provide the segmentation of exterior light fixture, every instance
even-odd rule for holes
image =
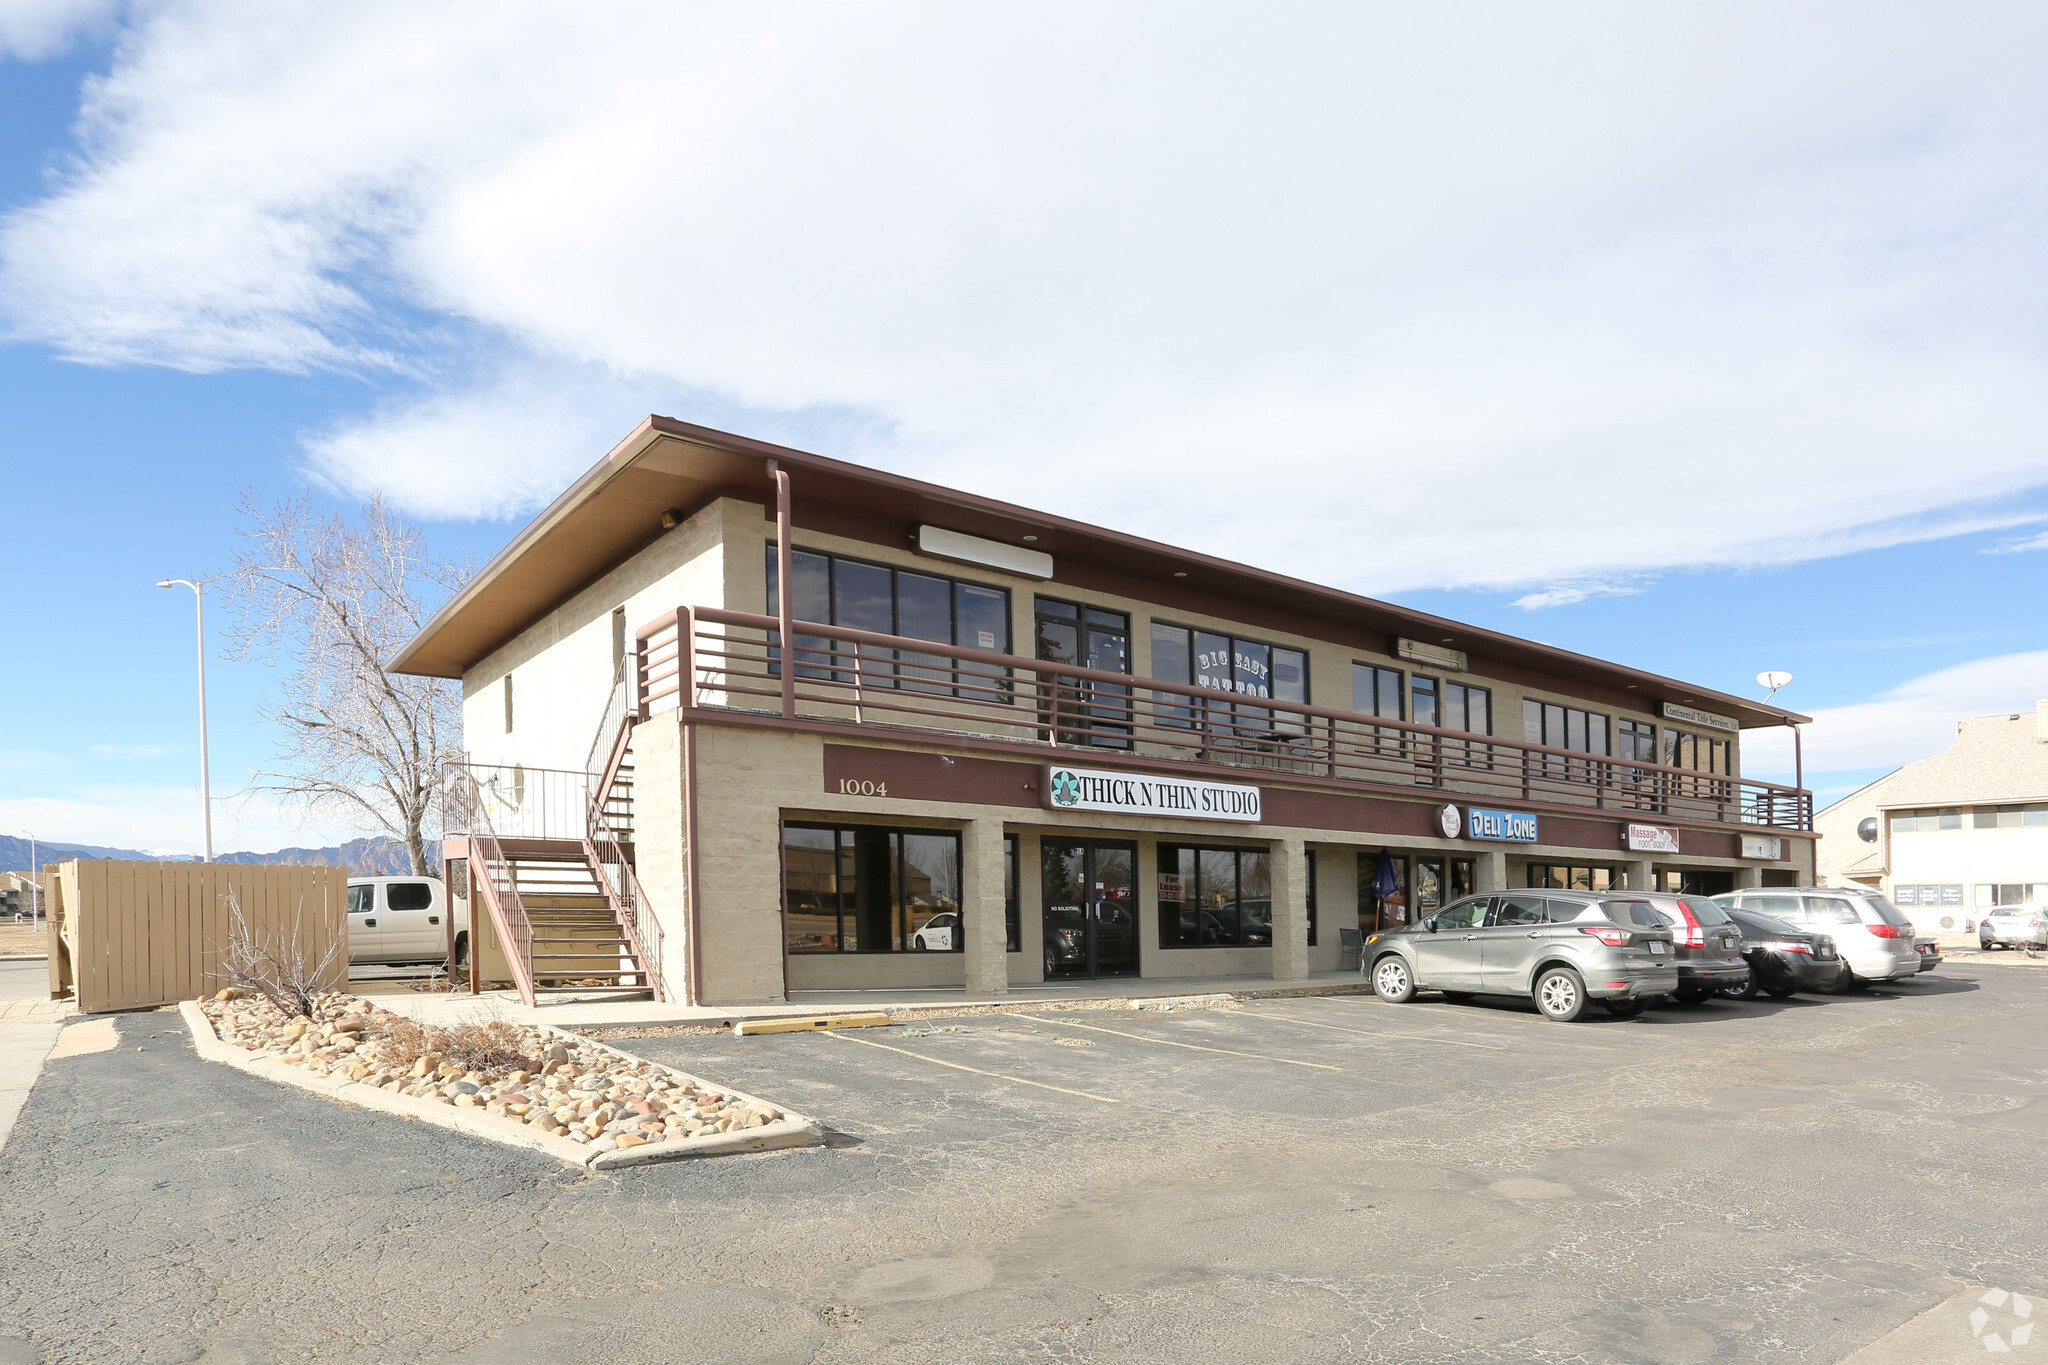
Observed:
[[[677,509],[665,509],[660,515],[660,524],[663,530],[671,530],[680,525],[683,519],[682,513]]]
[[[1026,542],[1034,542],[1039,538],[1035,535],[1024,535],[1021,539]]]
[[[1175,571],[1173,575],[1176,578],[1183,578],[1187,577],[1187,573],[1184,571]]]

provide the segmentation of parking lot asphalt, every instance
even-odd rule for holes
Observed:
[[[1368,996],[1270,1000],[1222,1010],[979,1017],[841,1034],[651,1037],[619,1045],[787,1103],[833,1125],[827,1148],[579,1175],[514,1150],[348,1108],[196,1059],[171,1015],[124,1016],[120,1049],[52,1061],[0,1158],[0,1361],[270,1362],[866,1362],[1841,1361],[1972,1285],[2047,1297],[2048,971],[1942,971],[1862,996],[1653,1009],[1638,1020],[1549,1024],[1522,1004],[1385,1006]],[[1959,1324],[1952,1359],[1981,1359],[1985,1349]]]

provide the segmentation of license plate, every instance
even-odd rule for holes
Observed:
[[[1652,941],[1649,946],[1652,955],[1667,955],[1671,950],[1670,944],[1662,941]]]

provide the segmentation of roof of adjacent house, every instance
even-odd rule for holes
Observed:
[[[1247,621],[1278,611],[1367,631],[1450,645],[1476,658],[1601,689],[1655,712],[1658,702],[1696,706],[1732,716],[1745,728],[1807,722],[1808,717],[1741,697],[1063,517],[660,416],[651,416],[532,521],[404,647],[389,665],[394,672],[457,678],[567,598],[653,541],[664,510],[690,511],[721,495],[774,505],[771,460],[790,473],[798,527],[809,509],[840,509],[906,530],[925,523],[1013,545],[1034,536],[1032,548],[1054,556],[1056,583],[1086,580],[1141,586],[1164,606],[1178,599],[1244,603]]]
[[[1976,805],[2048,801],[2048,737],[2042,729],[2048,722],[2048,701],[2041,702],[2035,710],[1974,718],[1959,722],[1955,739],[1949,750],[1906,766],[1890,780],[1876,806],[1885,810],[1913,807]]]

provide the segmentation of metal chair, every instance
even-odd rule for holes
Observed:
[[[1362,973],[1364,966],[1362,951],[1363,945],[1363,935],[1361,930],[1350,928],[1340,928],[1338,932],[1340,945],[1340,970],[1345,967],[1344,955],[1349,954],[1356,955],[1358,959],[1357,966]]]

